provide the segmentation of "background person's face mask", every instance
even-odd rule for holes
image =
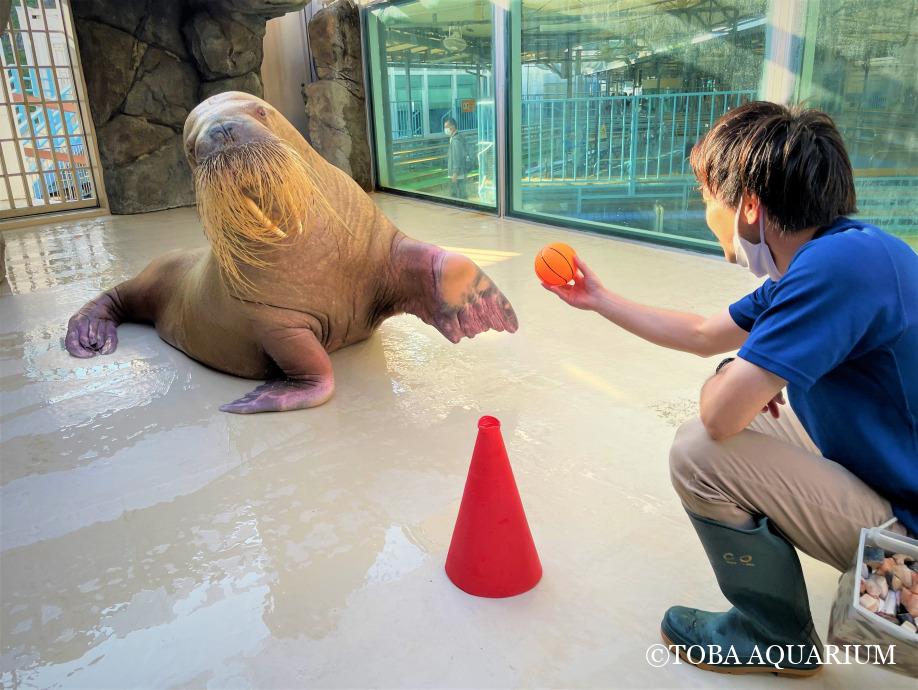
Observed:
[[[760,209],[759,218],[759,243],[755,244],[741,237],[739,233],[739,220],[742,207],[742,199],[741,199],[734,218],[734,234],[733,238],[735,255],[737,264],[749,270],[757,277],[762,277],[767,274],[772,280],[776,281],[780,279],[783,273],[779,271],[775,264],[773,256],[765,240],[764,229],[764,210]]]

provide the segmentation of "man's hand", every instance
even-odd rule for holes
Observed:
[[[776,419],[780,417],[780,412],[778,406],[786,404],[783,394],[783,392],[779,392],[776,396],[773,397],[761,411],[762,413],[769,412]]]
[[[556,295],[569,305],[583,310],[594,310],[605,292],[605,288],[598,277],[580,258],[575,256],[575,272],[573,285],[551,286],[543,283],[543,287]]]
[[[451,178],[452,181],[454,182],[458,181],[458,175],[452,175]]]

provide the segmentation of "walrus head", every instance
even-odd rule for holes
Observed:
[[[239,290],[254,287],[241,269],[247,266],[259,268],[267,265],[265,253],[292,235],[302,233],[309,213],[318,206],[327,207],[316,173],[291,142],[297,131],[272,106],[257,97],[241,92],[225,92],[204,100],[186,118],[183,136],[186,156],[193,172],[198,208],[206,234],[226,279]]]

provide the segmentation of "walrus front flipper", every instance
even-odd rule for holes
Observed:
[[[70,318],[63,345],[73,357],[86,358],[108,354],[115,351],[118,343],[117,327],[124,322],[145,323],[155,323],[162,301],[173,293],[178,279],[195,260],[195,255],[177,249],[153,260],[135,277],[125,281],[101,294],[86,304]]]
[[[459,254],[444,252],[435,263],[434,276],[436,283],[436,297],[438,304],[432,316],[432,323],[450,342],[457,343],[464,337],[472,338],[477,334],[491,330],[517,332],[518,320],[509,301],[490,279],[473,261]]]
[[[100,295],[85,305],[69,319],[67,333],[64,340],[65,347],[72,356],[80,358],[90,358],[100,354],[104,355],[115,351],[117,344],[117,326],[125,320],[124,310],[118,292],[118,287]]]
[[[267,381],[244,396],[220,407],[221,411],[240,414],[293,410],[319,406],[331,398],[334,391],[334,378],[330,358],[311,330],[304,328],[269,331],[263,344],[265,351],[284,373],[285,379]]]

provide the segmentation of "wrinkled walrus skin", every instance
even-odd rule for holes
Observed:
[[[318,155],[291,125],[267,103],[246,93],[228,92],[214,96],[197,106],[187,118],[184,133],[186,155],[193,171],[217,154],[248,143],[285,142],[295,149],[317,181],[317,188],[328,204],[314,204],[297,223],[279,227],[279,240],[264,252],[265,266],[240,265],[238,270],[255,289],[252,295],[235,287],[210,246],[190,251],[174,251],[153,260],[139,275],[104,292],[80,309],[70,320],[64,346],[72,356],[85,358],[112,353],[117,347],[117,325],[126,322],[150,323],[164,341],[211,368],[241,377],[268,380],[243,397],[219,408],[227,412],[246,413],[300,409],[321,405],[333,395],[334,377],[328,353],[367,339],[387,316],[410,312],[436,328],[452,342],[490,330],[516,332],[518,325],[511,304],[479,267],[466,257],[408,238],[389,221],[357,184]],[[269,218],[271,209],[256,209]]]

